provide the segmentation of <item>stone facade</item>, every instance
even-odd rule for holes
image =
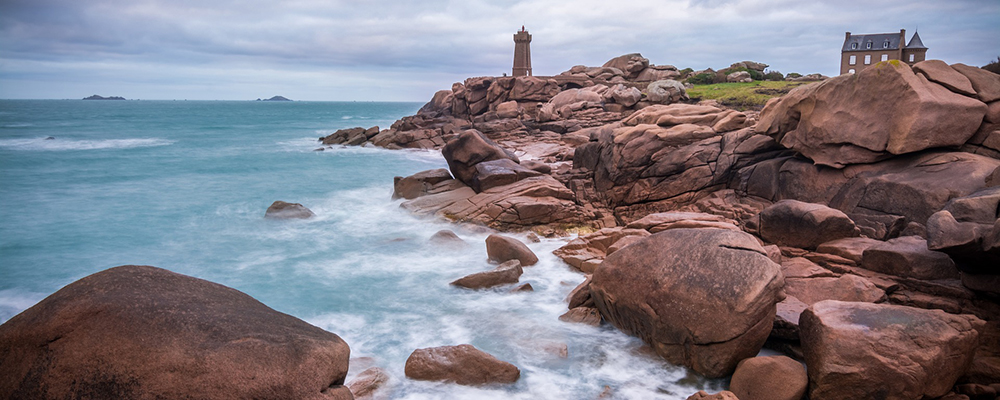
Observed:
[[[531,36],[522,25],[522,29],[513,36],[515,44],[512,76],[532,76],[530,47]]]
[[[850,32],[846,32],[844,44],[842,48],[842,56],[840,70],[840,74],[856,73],[881,61],[900,60],[912,66],[916,63],[924,60],[928,48],[923,45],[918,33],[915,33],[907,45],[905,39],[905,29],[901,29],[899,33],[866,34],[854,35]]]

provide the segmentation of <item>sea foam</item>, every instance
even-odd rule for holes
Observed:
[[[33,151],[69,151],[115,149],[123,149],[164,146],[170,145],[175,142],[166,139],[150,138],[118,139],[89,140],[33,138],[31,139],[0,139],[0,148],[12,150]]]

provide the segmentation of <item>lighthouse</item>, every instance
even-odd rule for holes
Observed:
[[[513,37],[515,43],[512,76],[532,76],[530,48],[531,36],[525,29],[523,25],[521,30],[515,33]]]

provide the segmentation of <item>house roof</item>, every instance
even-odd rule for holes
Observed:
[[[855,51],[890,50],[898,50],[900,47],[900,34],[898,33],[883,33],[877,34],[851,35],[845,40],[842,51],[846,52]],[[866,45],[870,42],[872,43],[870,50]],[[852,48],[852,44],[857,44],[856,48]],[[888,42],[888,47],[884,47],[887,40]]]
[[[906,46],[907,49],[927,49],[922,42],[919,36],[918,32],[915,32],[909,43]]]

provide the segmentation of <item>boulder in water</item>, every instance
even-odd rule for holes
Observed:
[[[0,398],[255,398],[352,399],[350,391],[343,385],[348,368],[349,347],[339,336],[274,310],[243,293],[221,285],[149,266],[120,266],[90,275],[65,287],[0,326]]]

